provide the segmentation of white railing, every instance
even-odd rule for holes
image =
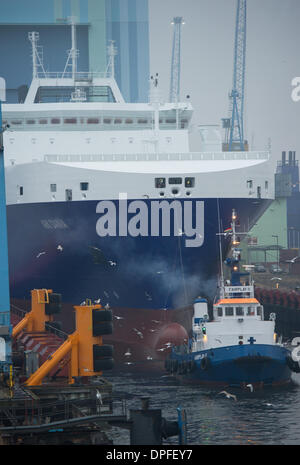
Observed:
[[[260,152],[199,152],[177,153],[140,153],[132,154],[134,153],[114,154],[75,154],[45,155],[44,160],[48,162],[88,162],[111,161],[192,161],[209,161],[213,160],[217,161],[224,160],[268,160],[270,154],[266,151],[262,151]]]
[[[94,78],[109,78],[111,77],[111,73],[105,72],[76,72],[75,75],[75,81],[90,81]],[[37,74],[37,78],[40,79],[73,79],[73,75],[71,71],[67,71],[69,72],[38,72]]]

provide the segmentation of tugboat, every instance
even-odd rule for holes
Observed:
[[[299,371],[299,365],[291,356],[290,350],[277,341],[277,336],[275,332],[275,313],[271,313],[268,321],[264,321],[264,308],[254,296],[254,283],[246,264],[244,273],[240,271],[241,250],[237,248],[240,239],[236,236],[237,216],[235,210],[233,210],[231,228],[227,229],[225,234],[231,236],[231,250],[224,263],[229,267],[231,280],[224,279],[221,256],[221,274],[218,294],[213,305],[212,319],[208,315],[208,301],[203,298],[196,299],[194,303],[194,313],[192,325],[192,335],[187,344],[172,348],[170,355],[165,363],[166,370],[182,381],[187,382],[208,385],[239,387],[252,390],[269,386],[283,385],[290,382],[292,371]]]

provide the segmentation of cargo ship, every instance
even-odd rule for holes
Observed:
[[[76,68],[76,50],[72,47],[65,69],[62,73],[45,72],[37,44],[38,34],[33,32],[29,36],[32,45],[33,79],[24,101],[17,104],[3,104],[3,113],[10,282],[10,294],[13,306],[28,309],[31,289],[47,288],[62,294],[64,305],[60,320],[65,331],[74,331],[74,306],[88,298],[114,310],[114,333],[109,342],[114,344],[116,362],[122,365],[163,360],[170,344],[182,342],[189,334],[193,299],[200,294],[213,295],[216,287],[218,247],[216,232],[230,220],[233,203],[240,212],[240,230],[248,230],[262,214],[274,197],[274,180],[268,151],[223,152],[219,127],[212,125],[198,127],[199,151],[190,151],[193,109],[189,100],[181,102],[161,102],[157,75],[150,79],[150,99],[144,103],[126,103],[114,78],[113,51],[109,56],[109,66],[105,73],[78,72]]]
[[[300,372],[296,354],[291,353],[290,349],[277,340],[275,329],[276,313],[271,313],[268,320],[265,320],[263,307],[254,295],[254,284],[249,271],[242,272],[240,266],[241,252],[238,246],[235,224],[236,220],[236,213],[233,209],[231,228],[232,249],[225,261],[230,270],[229,280],[221,272],[219,289],[213,308],[213,313],[210,319],[206,299],[197,299],[194,304],[193,327],[192,336],[187,343],[173,348],[170,356],[165,363],[167,371],[172,373],[181,380],[185,382],[226,387],[235,387],[253,390],[282,385],[290,383],[292,371]],[[296,347],[295,352],[300,350]]]

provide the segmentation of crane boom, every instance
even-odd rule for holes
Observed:
[[[170,102],[178,102],[180,99],[180,59],[181,37],[181,26],[184,22],[182,17],[174,17],[172,23],[174,25],[174,29],[172,49],[171,75],[170,88],[170,97],[169,95]]]
[[[233,87],[230,95],[231,107],[231,115],[229,141],[229,151],[236,150],[245,151],[244,134],[244,100],[245,78],[246,39],[246,26],[247,4],[247,0],[237,0],[236,24],[235,31],[234,61],[233,82]]]

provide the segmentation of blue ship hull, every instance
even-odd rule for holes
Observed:
[[[288,384],[291,379],[291,371],[287,364],[286,359],[290,353],[288,349],[278,346],[259,344],[247,344],[210,349],[192,353],[188,353],[181,355],[173,351],[170,357],[166,362],[166,369],[177,377],[183,382],[210,385],[244,387],[248,384],[252,384],[255,387],[263,387]]]
[[[114,344],[116,359],[124,360],[123,354],[129,346],[133,351],[132,359],[143,361],[147,358],[164,359],[167,352],[158,352],[163,340],[180,344],[191,328],[192,304],[195,297],[202,295],[213,297],[216,291],[218,270],[219,252],[217,231],[219,233],[217,199],[193,199],[194,202],[204,200],[204,241],[202,247],[185,247],[185,236],[147,236],[101,237],[97,234],[96,225],[100,215],[96,211],[98,201],[77,201],[10,205],[7,209],[9,266],[10,276],[10,296],[14,305],[29,310],[31,289],[47,288],[62,294],[63,312],[55,318],[61,322],[63,330],[70,333],[75,330],[74,306],[88,298],[93,301],[100,299],[103,306],[108,303],[116,316],[112,338],[106,337],[106,341]],[[241,230],[247,230],[249,224],[255,222],[270,202],[263,199],[219,199],[221,225],[225,228],[230,224],[232,207],[237,208],[240,213]],[[168,329],[168,325],[175,322],[182,326],[187,333],[173,327]],[[142,200],[149,205],[151,200]],[[114,201],[117,209],[119,201]],[[169,339],[171,330],[173,339]],[[170,202],[175,199],[164,199]],[[153,323],[156,319],[160,324]]]

